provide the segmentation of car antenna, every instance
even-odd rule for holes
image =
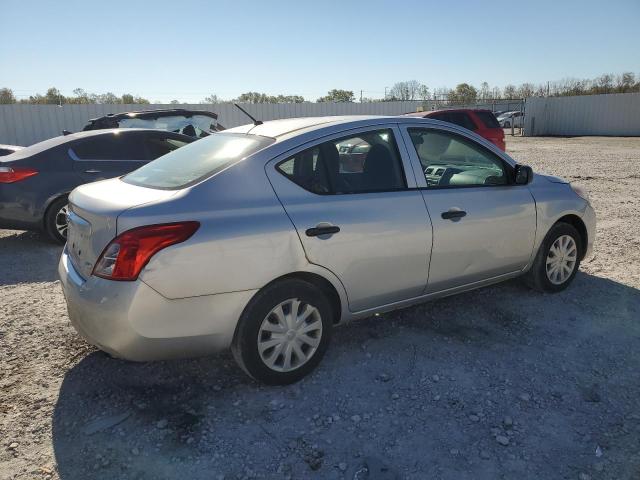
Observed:
[[[245,110],[236,103],[233,104],[252,120],[255,126],[261,125],[263,122],[259,120],[256,119]]]

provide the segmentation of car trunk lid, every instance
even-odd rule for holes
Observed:
[[[133,185],[123,182],[119,179],[111,179],[80,186],[73,191],[69,197],[69,223],[67,243],[67,248],[73,264],[79,274],[85,278],[91,275],[92,270],[98,258],[108,243],[118,234],[117,225],[118,216],[125,211],[133,207],[165,200],[175,195],[176,191],[152,189]]]

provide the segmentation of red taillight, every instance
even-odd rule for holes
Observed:
[[[0,167],[0,183],[12,183],[20,181],[35,175],[39,172],[36,170],[31,168],[13,167]]]
[[[103,251],[95,265],[93,271],[94,275],[111,280],[132,281],[136,279],[141,271],[155,253],[169,246],[185,241],[193,235],[200,226],[199,222],[189,221],[176,223],[152,225],[135,228],[122,233],[111,241]]]

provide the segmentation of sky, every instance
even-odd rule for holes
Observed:
[[[526,1],[331,0],[211,1],[187,0],[68,1],[0,0],[0,87],[10,87],[19,99],[55,86],[68,96],[78,86],[89,92],[139,95],[154,101],[168,102],[173,99],[195,103],[212,94],[227,100],[247,91],[301,95],[312,101],[334,88],[351,90],[366,97],[382,98],[386,88],[401,80],[418,80],[431,88],[452,87],[463,82],[478,86],[484,81],[497,86],[527,82],[540,83],[568,78],[592,78],[601,74],[631,71],[640,76],[640,0]]]

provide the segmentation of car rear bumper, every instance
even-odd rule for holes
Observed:
[[[59,273],[71,323],[81,336],[99,348],[117,357],[135,361],[143,361],[190,357],[211,354],[230,347],[237,322],[244,308],[256,290],[217,294],[179,299],[167,299],[140,280],[132,282],[118,282],[92,276],[85,280],[75,269],[65,248],[59,263]]]

